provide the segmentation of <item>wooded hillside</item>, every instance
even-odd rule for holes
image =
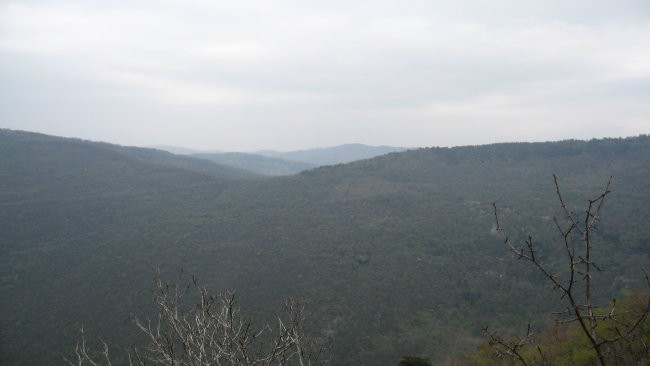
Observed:
[[[245,311],[262,320],[273,313],[286,296],[310,301],[308,319],[317,335],[334,339],[333,364],[395,365],[403,355],[420,355],[439,360],[456,351],[470,350],[481,341],[480,330],[487,322],[509,328],[529,321],[544,324],[557,296],[533,269],[513,259],[494,232],[493,201],[502,208],[502,219],[514,238],[533,232],[549,262],[562,259],[551,217],[558,212],[552,174],[557,174],[568,204],[577,209],[613,176],[612,192],[604,206],[594,252],[602,268],[599,295],[604,302],[622,290],[641,285],[640,269],[650,264],[650,139],[646,136],[624,139],[501,144],[471,147],[418,149],[332,167],[320,168],[289,177],[261,178],[222,169],[223,175],[196,168],[194,160],[177,161],[171,153],[162,158],[156,150],[139,150],[135,156],[126,149],[110,145],[2,130],[0,138],[0,358],[3,364],[40,365],[58,363],[64,353],[70,352],[82,324],[88,336],[102,335],[117,351],[136,339],[129,315],[146,313],[150,306],[149,290],[156,267],[171,277],[181,268],[196,275],[215,292],[235,288]]]

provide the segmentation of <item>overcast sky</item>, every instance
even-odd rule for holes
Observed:
[[[354,142],[400,146],[449,146],[511,141],[542,141],[572,138],[615,137],[650,133],[650,0],[485,0],[370,1],[155,0],[0,1],[0,127],[141,146],[161,144],[234,151],[265,149],[289,150]]]

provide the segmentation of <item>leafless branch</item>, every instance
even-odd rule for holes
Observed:
[[[562,210],[566,224],[562,224],[557,217],[553,218],[554,223],[562,238],[569,269],[568,277],[563,281],[545,266],[537,254],[537,249],[531,235],[524,242],[526,248],[516,246],[500,225],[497,204],[493,204],[496,226],[496,230],[502,238],[508,249],[518,257],[532,263],[561,294],[561,298],[568,302],[567,309],[556,314],[570,317],[558,320],[561,324],[573,322],[577,322],[594,350],[600,366],[606,366],[605,354],[605,346],[631,336],[650,314],[650,297],[646,307],[635,320],[616,329],[616,337],[601,336],[597,331],[599,322],[607,320],[612,321],[616,324],[618,320],[615,300],[608,312],[596,313],[596,306],[593,302],[592,293],[593,286],[592,275],[594,270],[598,271],[602,269],[591,259],[593,231],[597,229],[600,218],[600,212],[606,196],[610,193],[611,176],[603,191],[596,197],[587,201],[587,206],[584,212],[585,216],[582,221],[569,209],[562,195],[557,176],[553,175],[556,194]],[[579,234],[581,246],[576,248],[571,240],[574,233]],[[579,278],[583,281],[582,294],[576,290],[576,285]],[[491,344],[504,344],[497,342],[494,334],[489,336]],[[650,290],[650,280],[644,271],[647,284]],[[516,345],[510,344],[511,348]]]
[[[102,344],[102,350],[99,352],[101,357],[91,356],[92,351],[90,349],[87,345],[83,326],[80,330],[81,338],[75,347],[75,360],[71,360],[65,357],[64,360],[71,366],[82,366],[86,365],[95,366],[102,366],[100,365],[112,366],[109,354],[109,348],[103,339],[99,339]]]
[[[524,357],[521,352],[524,347],[532,342],[533,335],[530,324],[528,324],[526,334],[524,337],[520,338],[506,339],[499,335],[497,331],[490,331],[486,325],[482,330],[489,338],[489,345],[494,349],[496,358],[500,358],[507,357],[518,361],[527,366],[531,365]],[[541,355],[541,349],[539,351]]]
[[[154,282],[153,301],[158,311],[156,318],[144,320],[135,317],[134,323],[147,339],[147,346],[142,350],[134,350],[129,356],[130,363],[142,366],[146,364],[159,365],[200,366],[215,365],[219,366],[232,365],[254,366],[297,365],[301,366],[322,365],[328,363],[324,356],[327,348],[321,343],[309,340],[304,336],[302,324],[305,318],[305,304],[291,300],[285,301],[283,309],[277,317],[277,323],[275,327],[268,325],[255,329],[251,320],[243,317],[236,303],[234,293],[228,292],[220,296],[213,296],[205,286],[201,286],[197,278],[193,276],[187,285],[181,285],[182,275],[178,277],[175,283],[164,282],[158,274]],[[99,365],[88,354],[84,336],[82,332],[82,340],[75,350],[79,366],[87,364],[93,366]],[[107,345],[103,342],[104,348],[103,356],[109,366],[110,362]],[[199,299],[193,303],[192,298]],[[71,366],[76,364],[68,361]]]

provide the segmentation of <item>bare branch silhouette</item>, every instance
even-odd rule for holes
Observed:
[[[290,365],[309,366],[326,364],[325,354],[327,349],[323,343],[310,340],[304,335],[303,324],[305,317],[305,304],[292,300],[286,300],[274,326],[266,325],[258,329],[253,326],[252,320],[242,316],[236,304],[234,292],[227,292],[220,296],[212,295],[205,286],[201,286],[194,275],[186,285],[181,285],[182,273],[174,283],[163,282],[159,275],[155,278],[153,293],[153,301],[158,311],[156,318],[144,320],[135,317],[134,323],[147,339],[146,347],[142,350],[134,349],[129,355],[129,364],[133,365],[226,366],[273,366]],[[75,349],[76,361],[72,362],[66,359],[70,365],[111,365],[107,345],[102,341],[103,351],[99,357],[103,362],[95,361],[85,342],[85,337],[82,329],[82,339]],[[197,302],[190,302],[192,297],[198,298]]]
[[[600,221],[600,212],[606,196],[610,193],[611,176],[600,194],[594,198],[587,200],[587,206],[584,212],[584,220],[580,220],[577,215],[568,208],[562,195],[557,177],[553,175],[556,194],[563,212],[564,224],[556,216],[552,219],[563,241],[568,267],[568,277],[563,279],[554,274],[538,257],[535,243],[531,235],[524,242],[525,246],[516,246],[501,226],[496,203],[493,204],[497,232],[502,238],[510,251],[519,258],[532,263],[561,294],[561,298],[567,300],[568,306],[564,311],[555,313],[566,317],[556,321],[561,324],[577,322],[594,351],[599,365],[605,366],[609,363],[605,356],[608,352],[607,346],[625,339],[629,339],[650,314],[650,297],[645,307],[632,322],[621,322],[614,300],[608,312],[595,312],[596,306],[593,301],[593,272],[602,270],[592,259],[592,236]],[[490,344],[500,346],[509,355],[526,365],[528,364],[517,351],[522,347],[521,340],[516,342],[508,342],[497,336],[496,332],[490,333],[485,329],[490,338]],[[614,336],[607,336],[597,332],[598,325],[606,321],[616,324]],[[573,236],[579,236],[579,245],[575,245],[572,241]],[[650,281],[644,270],[647,285],[650,290]],[[579,281],[582,281],[582,288],[578,290]],[[527,337],[522,338],[523,341],[530,336],[530,328]]]

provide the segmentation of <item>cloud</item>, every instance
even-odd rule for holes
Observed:
[[[425,1],[399,2],[389,1],[218,1],[43,1],[6,2],[0,8],[0,55],[2,59],[0,116],[8,128],[40,128],[38,109],[48,118],[47,132],[56,133],[57,122],[73,132],[71,120],[84,121],[84,131],[96,139],[140,143],[130,134],[139,122],[138,133],[150,140],[185,136],[183,141],[157,141],[191,145],[205,142],[201,130],[228,131],[233,137],[214,142],[254,148],[323,145],[353,141],[406,145],[446,145],[517,139],[587,137],[582,128],[598,136],[611,131],[648,132],[643,121],[650,92],[650,47],[643,41],[650,38],[650,6],[647,1],[561,0]],[[165,120],[169,130],[194,127],[196,134],[163,134],[148,120]],[[74,100],[82,100],[103,111],[102,119],[85,113]],[[259,131],[268,145],[251,147],[251,131]]]
[[[314,102],[327,99],[328,96],[308,93],[298,93],[294,94],[274,91],[263,92],[237,87],[222,86],[211,83],[192,82],[179,79],[166,78],[155,75],[116,72],[104,75],[106,84],[114,84],[119,90],[115,95],[124,95],[129,98],[144,99],[171,105],[189,106],[208,105],[216,107],[241,106],[263,106],[287,103],[297,104]]]

